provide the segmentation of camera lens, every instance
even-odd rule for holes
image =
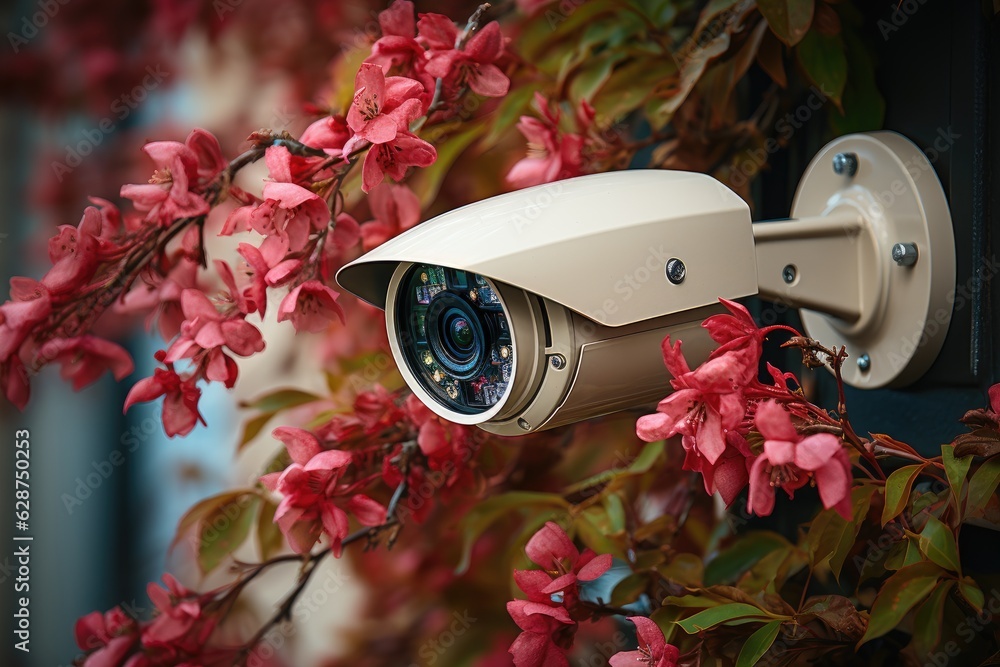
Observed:
[[[474,339],[472,328],[466,319],[462,317],[457,317],[450,322],[449,327],[449,333],[451,342],[458,348],[463,350],[470,347]]]
[[[407,365],[422,387],[434,398],[450,410],[464,414],[483,413],[496,405],[507,393],[514,369],[514,349],[504,305],[493,285],[480,275],[438,266],[417,264],[410,267],[400,280],[395,310],[396,330]]]
[[[442,291],[432,298],[426,313],[427,340],[435,360],[446,372],[458,379],[465,380],[474,378],[480,371],[485,359],[485,335],[480,319],[480,314],[462,297],[452,292]]]

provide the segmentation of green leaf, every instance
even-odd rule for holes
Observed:
[[[488,118],[490,129],[483,142],[484,146],[493,147],[527,111],[535,93],[535,89],[531,86],[515,87],[505,96],[496,109]]]
[[[917,476],[923,468],[923,464],[916,464],[902,467],[890,474],[885,484],[885,502],[882,514],[882,523],[883,527],[902,512],[907,503],[912,485]]]
[[[838,36],[826,36],[812,29],[802,40],[797,50],[797,54],[799,61],[810,80],[819,88],[821,92],[835,103],[838,108],[842,108],[842,96],[847,80],[847,60],[842,39]]]
[[[935,563],[921,562],[916,564],[902,568],[886,580],[879,592],[870,611],[869,623],[865,633],[858,645],[862,644],[885,634],[896,627],[911,609],[925,599],[934,588],[943,572]]]
[[[772,617],[766,614],[759,608],[749,604],[741,603],[732,603],[712,607],[687,618],[677,622],[683,630],[689,634],[693,634],[720,624],[730,624],[734,621],[747,620],[753,620],[770,621]]]
[[[734,582],[741,575],[750,569],[765,556],[777,550],[787,551],[793,548],[785,538],[776,533],[765,531],[755,531],[742,536],[735,541],[708,564],[705,570],[705,585]]]
[[[831,571],[838,580],[844,564],[853,546],[861,528],[865,521],[870,508],[871,499],[879,487],[872,485],[862,485],[852,489],[852,520],[846,524],[835,549],[830,558],[830,565]],[[843,521],[839,515],[833,520]]]
[[[965,512],[966,516],[977,515],[983,511],[991,498],[996,492],[998,484],[1000,484],[1000,458],[991,458],[983,463],[972,476],[970,480]]]
[[[961,594],[978,613],[982,613],[985,602],[985,597],[982,591],[975,581],[968,577],[958,581],[958,587]]]
[[[466,129],[453,135],[449,136],[442,141],[436,135],[437,128],[428,132],[424,139],[437,146],[437,158],[431,166],[417,171],[408,181],[409,186],[419,197],[422,209],[428,207],[436,197],[444,178],[461,154],[478,138],[485,132],[486,124],[481,121],[468,123]]]
[[[793,46],[803,39],[812,23],[814,11],[814,0],[758,0],[757,4],[761,13],[776,36],[789,46]]]
[[[945,568],[960,573],[960,563],[954,534],[948,526],[933,516],[929,516],[919,538],[919,546],[922,553],[930,560]]]
[[[462,574],[469,568],[472,548],[477,540],[489,526],[504,517],[516,511],[531,510],[538,512],[548,509],[567,511],[572,507],[562,496],[550,493],[519,491],[513,491],[489,498],[477,505],[464,516],[458,525],[463,537],[463,549],[460,561],[456,568],[456,573]]]
[[[245,422],[240,440],[238,444],[238,451],[244,448],[248,444],[257,437],[269,421],[277,414],[273,412],[266,412],[251,419]]]
[[[853,31],[843,31],[848,64],[848,76],[843,95],[843,111],[834,110],[830,116],[830,123],[836,135],[842,135],[875,130],[882,128],[884,123],[885,102],[880,92],[875,76],[876,69],[870,50],[862,39]]]
[[[604,497],[603,504],[607,515],[610,531],[615,534],[622,532],[625,528],[626,520],[626,515],[624,505],[620,495],[616,493],[610,493]]]
[[[954,457],[954,447],[951,445],[941,445],[942,458],[952,495],[956,508],[961,508],[961,494],[964,483],[973,458],[971,455],[958,458]]]
[[[577,515],[573,525],[577,529],[579,537],[585,546],[600,554],[605,553],[623,557],[622,549],[615,541],[610,538],[608,528],[608,516],[602,507],[593,507]]]
[[[641,595],[645,592],[649,585],[650,581],[650,575],[645,572],[634,572],[624,578],[616,584],[612,593],[610,603],[612,606],[621,607],[637,601]]]
[[[644,54],[638,56],[615,69],[594,99],[593,104],[597,114],[613,121],[636,109],[660,87],[672,81],[677,73],[677,68],[672,58],[666,55],[655,60]]]
[[[942,632],[944,608],[948,593],[953,582],[949,580],[943,580],[940,585],[936,586],[927,599],[917,610],[914,616],[914,632],[912,641],[916,655],[929,655],[939,644]]]
[[[657,568],[661,576],[686,586],[701,586],[703,582],[704,565],[702,559],[693,554],[681,552],[672,559],[668,565],[663,565]]]
[[[217,508],[232,502],[246,493],[246,489],[226,491],[220,494],[203,499],[193,506],[181,517],[173,539],[169,548],[173,549],[184,538],[186,534],[198,525],[206,515],[216,510]]]
[[[262,560],[267,560],[274,556],[282,549],[284,541],[283,536],[279,528],[274,522],[274,515],[277,505],[265,499],[261,504],[257,519],[257,528],[256,539]]]
[[[311,393],[295,389],[282,389],[259,397],[248,402],[241,402],[241,407],[254,409],[264,412],[275,412],[319,400],[319,396]]]
[[[216,508],[202,519],[199,526],[198,566],[203,573],[208,573],[213,570],[245,541],[255,518],[261,498],[255,493],[244,493],[233,500]]]
[[[610,469],[602,471],[566,487],[563,493],[570,495],[592,487],[609,484],[616,479],[629,476],[640,475],[648,472],[665,451],[665,441],[655,441],[646,444],[633,461],[626,466],[622,467],[616,466]]]
[[[737,662],[737,667],[753,667],[767,651],[773,643],[781,629],[782,621],[776,620],[764,625],[751,635],[741,649]]]

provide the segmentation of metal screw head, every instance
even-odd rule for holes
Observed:
[[[782,278],[786,284],[790,284],[794,282],[797,276],[797,268],[792,264],[788,264],[783,268],[782,273]]]
[[[518,426],[522,429],[527,431],[531,428],[529,423],[523,418],[519,418],[517,421]]]
[[[684,281],[686,274],[686,266],[679,258],[670,258],[666,264],[666,275],[669,281],[673,284],[679,284]]]
[[[867,353],[863,353],[857,360],[857,364],[860,371],[866,372],[870,369],[871,365],[871,361],[870,357]]]
[[[857,173],[858,167],[858,159],[856,154],[847,152],[836,154],[833,159],[833,169],[836,174],[852,177]]]
[[[560,370],[565,367],[566,363],[565,357],[561,354],[557,354],[550,357],[550,363],[553,368],[557,370]]]
[[[918,258],[918,253],[917,246],[913,243],[895,243],[891,250],[891,256],[894,262],[900,266],[911,266],[915,264]]]

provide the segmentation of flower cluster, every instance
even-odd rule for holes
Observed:
[[[472,475],[471,463],[477,444],[469,428],[441,420],[412,396],[399,404],[398,395],[376,386],[357,395],[352,412],[333,417],[314,433],[298,428],[280,427],[272,434],[283,443],[292,463],[282,471],[264,475],[260,480],[264,487],[282,497],[275,514],[275,521],[294,551],[306,554],[321,537],[327,536],[336,556],[349,530],[349,516],[354,516],[362,526],[376,527],[386,525],[389,521],[402,523],[409,516],[420,522],[430,509],[429,496],[437,492],[446,494],[467,487]],[[404,483],[409,492],[393,507],[394,515],[389,518],[386,506],[361,492],[381,480],[392,490]]]
[[[610,667],[634,667],[638,666],[661,667],[677,667],[679,655],[678,648],[666,642],[663,632],[656,623],[649,618],[641,616],[627,617],[636,627],[639,643],[638,650],[619,652],[610,658]]]
[[[235,664],[243,648],[214,647],[208,642],[220,621],[213,604],[219,597],[221,590],[202,594],[188,590],[169,574],[163,576],[165,587],[152,583],[146,588],[149,598],[155,607],[154,617],[148,621],[133,619],[118,606],[103,614],[95,611],[79,619],[75,628],[77,645],[86,653],[75,663],[83,667],[164,667],[195,664],[212,667]]]
[[[558,102],[550,100],[536,91],[532,104],[539,117],[522,116],[516,126],[528,142],[527,155],[512,166],[505,179],[516,188],[528,187],[622,166],[623,146],[622,137],[617,133],[595,122],[596,110],[585,100],[581,100],[571,116],[565,118]]]
[[[579,609],[579,581],[595,581],[611,567],[612,559],[610,555],[598,555],[588,549],[581,553],[558,524],[547,522],[527,543],[525,550],[530,560],[539,566],[541,570],[514,570],[514,581],[527,596],[526,600],[515,600],[507,603],[508,613],[522,631],[509,649],[517,667],[569,666],[565,651],[571,647],[579,620],[590,615]]]
[[[747,510],[763,516],[773,511],[775,487],[785,490],[790,497],[806,483],[818,486],[823,505],[849,517],[851,476],[850,463],[839,438],[826,432],[800,437],[783,403],[803,403],[802,398],[787,387],[788,375],[768,367],[775,385],[763,385],[757,378],[764,337],[776,327],[759,329],[745,306],[721,298],[729,313],[712,316],[702,324],[718,345],[705,362],[692,371],[683,355],[680,341],[663,340],[663,354],[674,391],[660,402],[655,413],[639,418],[636,433],[647,442],[680,435],[685,454],[684,468],[701,473],[707,493],[718,493],[729,506],[749,483],[751,492]],[[762,452],[754,453],[748,443],[748,434],[754,429],[764,439]]]

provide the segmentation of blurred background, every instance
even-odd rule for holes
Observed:
[[[183,140],[192,127],[206,128],[221,140],[224,155],[237,155],[250,131],[265,127],[299,134],[315,117],[304,114],[303,104],[321,99],[337,54],[369,43],[378,32],[377,14],[386,4],[375,1],[168,0],[153,2],[103,0],[34,0],[3,3],[4,40],[0,48],[0,132],[4,158],[0,163],[0,283],[15,275],[39,277],[47,266],[46,241],[58,224],[76,224],[91,195],[116,201],[121,184],[145,182],[152,168],[139,148],[152,139]],[[13,585],[7,521],[1,533],[5,546],[0,561],[4,624],[3,664],[41,666],[68,665],[78,652],[71,628],[81,615],[121,604],[140,615],[150,613],[145,587],[169,568],[192,586],[201,583],[180,554],[168,568],[168,549],[181,514],[202,498],[236,485],[247,485],[264,458],[274,454],[275,442],[264,443],[234,466],[241,421],[234,398],[219,387],[208,388],[201,402],[210,427],[197,429],[190,437],[169,440],[163,435],[157,403],[141,405],[123,417],[121,407],[129,386],[151,372],[157,342],[124,318],[116,324],[137,364],[135,375],[118,384],[107,378],[77,395],[49,368],[33,381],[33,401],[22,415],[5,402],[0,405],[0,433],[9,441],[18,428],[31,433],[31,655],[12,654],[10,627]],[[297,372],[280,349],[292,345],[290,326],[264,332],[273,353],[244,366],[237,398],[247,398],[279,385],[308,386],[318,380],[316,372]],[[339,598],[305,623],[320,632],[301,631],[299,643],[330,653],[329,627],[353,608],[351,586],[333,574]],[[287,590],[293,567],[259,589],[268,606]],[[468,16],[476,2],[428,2],[423,9]],[[3,471],[13,462],[13,448],[5,447]],[[4,473],[0,486],[7,498],[11,475]]]
[[[76,224],[90,195],[116,200],[121,184],[145,182],[151,167],[139,150],[150,139],[182,140],[192,127],[203,127],[220,138],[225,156],[237,155],[250,131],[262,127],[299,133],[315,118],[307,110],[328,95],[337,57],[378,35],[377,14],[387,3],[376,0],[156,0],[20,0],[3,4],[5,33],[0,48],[0,199],[0,284],[17,275],[38,277],[48,268],[46,241],[58,224]],[[134,376],[118,384],[106,379],[76,395],[50,368],[33,380],[33,401],[23,414],[0,401],[0,438],[7,442],[19,428],[30,431],[32,484],[31,655],[10,654],[13,563],[7,521],[0,522],[0,572],[5,664],[36,666],[68,665],[78,652],[71,628],[80,615],[121,605],[140,614],[149,613],[144,587],[170,569],[192,586],[209,585],[185,561],[182,547],[167,559],[178,518],[202,497],[251,481],[276,448],[274,441],[256,442],[234,464],[243,418],[232,395],[213,385],[201,401],[209,426],[177,440],[163,437],[157,404],[141,405],[123,416],[120,409],[130,385],[150,373],[156,342],[124,318],[104,325],[125,340],[138,365]],[[986,6],[956,9],[946,0],[930,0],[907,19],[906,29],[886,34],[878,22],[893,16],[895,2],[870,3],[859,9],[858,30],[875,55],[866,70],[885,99],[884,112],[862,119],[849,129],[896,128],[927,147],[945,126],[966,137],[934,165],[951,196],[961,254],[959,283],[972,280],[977,305],[959,316],[942,361],[914,392],[878,392],[855,402],[857,422],[931,450],[960,430],[955,417],[980,402],[998,356],[989,354],[995,334],[988,312],[995,297],[979,283],[979,257],[991,256],[990,219],[968,189],[987,183],[977,138],[997,115],[995,103],[984,112],[969,101],[986,95],[981,79],[996,71],[995,22]],[[245,400],[279,386],[323,389],[313,361],[330,351],[312,340],[293,339],[290,326],[265,330],[269,353],[243,366],[235,399]],[[314,664],[339,650],[332,628],[356,625],[365,598],[346,561],[338,561],[316,579],[331,595],[298,620],[301,664]],[[765,175],[741,193],[754,201],[756,218],[784,217],[801,169],[832,132],[824,111],[797,133],[793,144],[771,157]],[[371,561],[391,585],[419,587],[423,562],[404,551]],[[263,615],[287,587],[295,571],[269,574],[248,604],[247,624]],[[442,210],[478,197],[476,181],[459,175],[446,183],[432,208]],[[755,66],[738,89],[734,105],[753,110],[771,82]],[[583,439],[620,438],[631,430],[634,414],[596,425]],[[478,3],[420,1],[417,10],[442,12],[458,20],[470,14]],[[9,498],[13,447],[6,446],[0,494]],[[495,637],[502,656],[514,633],[509,621],[510,636]],[[501,174],[510,163],[482,167]],[[510,145],[523,152],[523,138]]]

